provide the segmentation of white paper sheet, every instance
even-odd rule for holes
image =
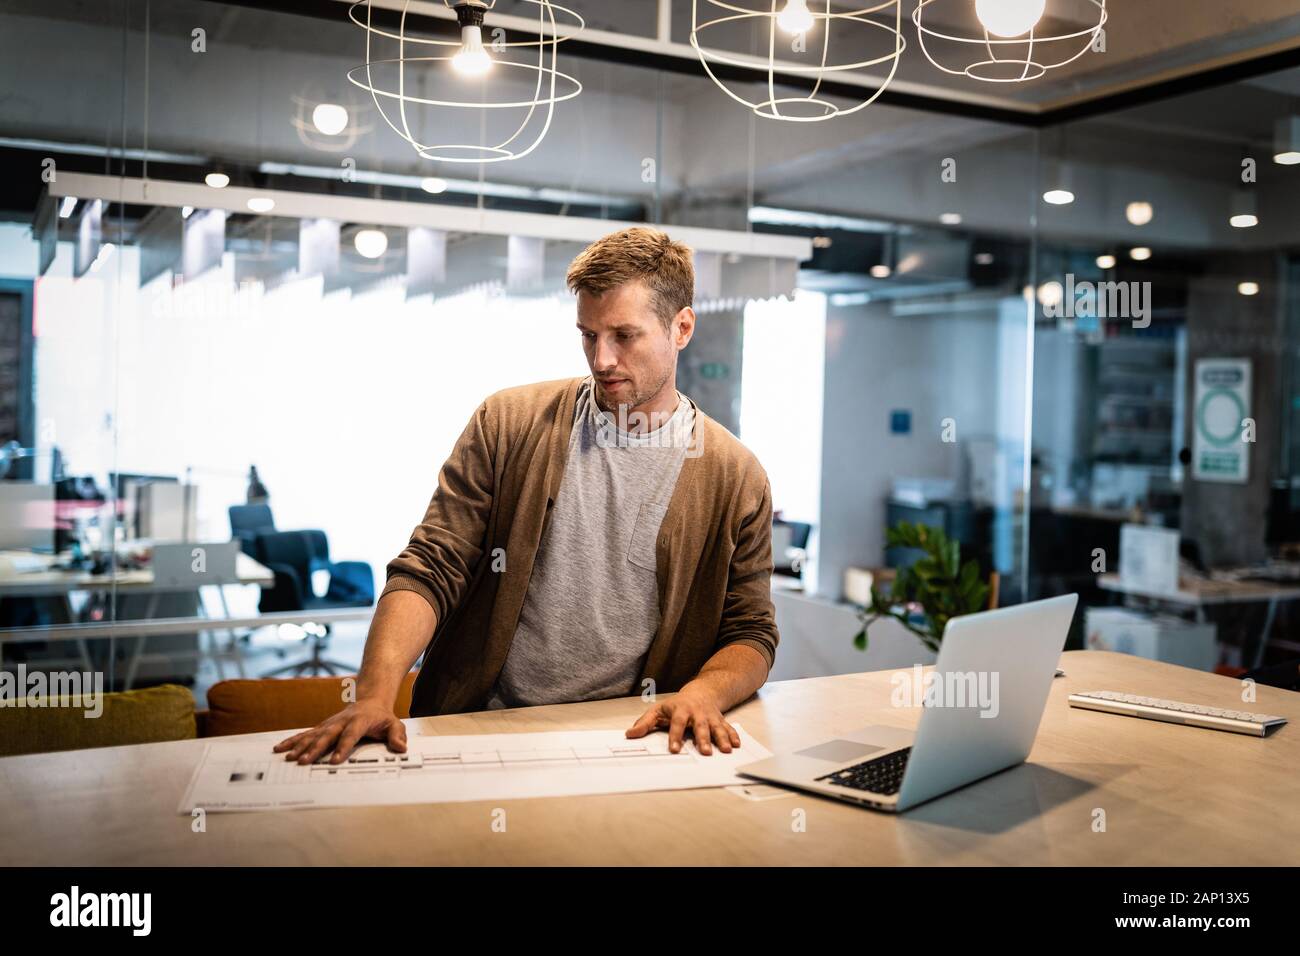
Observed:
[[[273,741],[214,741],[208,745],[177,811],[189,816],[195,808],[219,812],[489,800],[731,786],[747,781],[735,773],[736,767],[770,757],[770,752],[734,723],[743,745],[727,754],[714,747],[712,755],[699,755],[689,737],[678,754],[669,753],[667,733],[659,731],[638,739],[626,739],[623,729],[474,735],[411,735],[406,754],[392,754],[383,743],[364,743],[344,764],[297,765],[272,752]]]

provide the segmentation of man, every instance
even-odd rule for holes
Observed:
[[[740,738],[721,714],[750,696],[765,682],[779,640],[770,596],[772,500],[766,474],[750,451],[675,389],[677,357],[694,335],[694,276],[690,249],[654,229],[632,228],[601,238],[573,260],[566,283],[577,295],[577,323],[591,376],[504,389],[481,402],[444,465],[424,519],[392,563],[370,630],[352,704],[326,721],[275,746],[288,760],[341,762],[363,738],[384,739],[393,750],[405,750],[405,729],[392,712],[401,682],[422,652],[425,657],[413,689],[411,713],[416,716],[677,691],[649,707],[626,733],[633,738],[666,727],[671,751],[678,752],[688,729],[702,755],[740,746]]]

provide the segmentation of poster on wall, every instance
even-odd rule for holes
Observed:
[[[1251,364],[1249,359],[1199,359],[1195,364],[1195,386],[1193,410],[1193,479],[1202,481],[1245,483],[1249,477],[1249,454],[1253,444],[1253,434],[1246,434],[1247,422],[1251,415]]]

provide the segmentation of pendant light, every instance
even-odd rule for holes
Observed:
[[[1033,80],[1079,59],[1096,46],[1108,19],[1106,0],[1083,0],[1063,12],[1073,16],[1081,5],[1088,10],[1088,23],[1079,29],[1054,32],[1041,29],[1045,16],[1061,12],[1062,0],[919,0],[912,16],[921,50],[932,65],[943,72],[984,82],[1013,83]],[[973,20],[979,28],[965,31],[949,25]]]
[[[347,72],[347,80],[370,94],[382,119],[423,158],[455,163],[491,163],[515,160],[534,152],[550,129],[556,105],[580,95],[582,83],[558,68],[558,44],[577,35],[586,26],[580,14],[549,0],[524,0],[538,13],[533,31],[522,39],[484,41],[484,29],[490,31],[495,0],[443,0],[444,7],[455,14],[457,31],[454,39],[431,37],[408,26],[412,5],[409,0],[401,4],[396,27],[379,27],[374,15],[375,0],[359,0],[349,7],[349,18],[366,33],[366,63]],[[457,121],[468,112],[480,112],[486,135],[475,142],[436,142],[415,131],[477,128],[480,123]]]

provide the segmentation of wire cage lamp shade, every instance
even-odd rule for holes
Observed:
[[[519,0],[536,8],[535,33],[508,39],[503,29],[492,26],[490,14],[497,0],[443,0],[445,6],[456,13],[459,30],[456,39],[418,34],[408,26],[409,0],[395,14],[396,26],[376,22],[391,11],[382,10],[377,18],[372,0],[359,0],[349,7],[349,18],[366,33],[366,63],[347,72],[348,80],[370,94],[381,118],[423,158],[453,163],[495,163],[523,158],[539,146],[550,127],[556,104],[579,96],[583,87],[577,78],[558,69],[558,46],[586,27],[579,13],[549,0]],[[479,113],[479,142],[435,141],[433,137],[457,129],[454,119]],[[488,116],[506,118],[504,129],[487,136]]]
[[[723,0],[692,0],[692,25],[690,40],[707,74],[723,92],[761,117],[792,122],[818,122],[858,112],[877,100],[894,77],[906,43],[902,26],[901,0],[886,0],[854,10],[835,10],[831,0],[749,0],[751,7]],[[839,74],[876,67],[888,64],[888,74],[867,98],[849,105],[841,105],[823,94],[822,86]],[[751,97],[729,85],[719,74],[733,74],[736,67],[751,71],[765,83],[766,98],[761,93]],[[765,53],[751,56],[721,44],[728,37],[735,38],[747,29],[754,33]],[[832,32],[837,44],[863,49],[866,58],[840,63],[831,54]],[[777,75],[799,79],[810,87],[803,95],[779,95]],[[778,55],[797,37],[801,38],[809,62],[790,61]]]
[[[1091,26],[1054,32],[1041,30],[1041,22],[1049,7],[1059,7],[1062,0],[918,0],[912,16],[921,50],[932,65],[946,73],[965,76],[981,82],[1016,83],[1035,79],[1077,60],[1094,47],[1108,19],[1106,0],[1074,0],[1079,9],[1089,10]],[[942,17],[945,24],[964,16],[975,20],[969,32],[959,32],[953,27],[935,28],[936,19]]]

